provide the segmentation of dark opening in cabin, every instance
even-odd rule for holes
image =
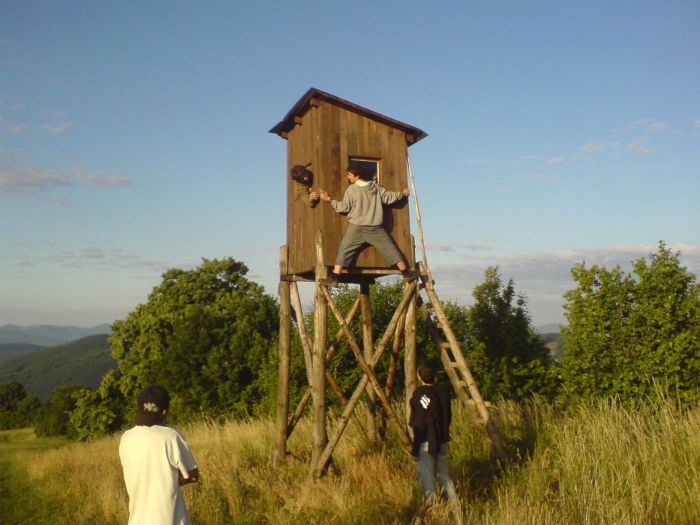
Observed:
[[[365,180],[379,182],[380,180],[380,171],[379,173],[380,163],[378,160],[374,160],[361,158],[354,158],[350,157],[348,164],[348,167],[355,167],[361,170],[361,178]]]

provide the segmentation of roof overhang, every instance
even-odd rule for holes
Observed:
[[[286,139],[288,133],[297,123],[297,118],[305,114],[312,106],[315,101],[324,101],[335,105],[352,112],[359,114],[368,118],[405,132],[407,136],[407,141],[409,146],[427,136],[427,133],[415,127],[396,120],[358,105],[321,90],[314,88],[310,88],[289,111],[282,120],[268,132],[274,133]]]

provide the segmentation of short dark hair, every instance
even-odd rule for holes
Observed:
[[[290,175],[292,179],[301,184],[309,187],[313,185],[313,173],[305,166],[299,165],[295,165],[291,170]]]
[[[431,363],[423,361],[418,365],[417,370],[418,375],[423,382],[427,384],[433,384],[435,381],[435,377],[436,373],[435,370],[435,366]]]
[[[163,412],[169,408],[170,396],[167,390],[160,386],[154,385],[143,390],[139,395],[137,399],[136,425],[147,426],[159,425],[165,422],[165,416]]]
[[[357,177],[363,178],[364,174],[363,170],[358,166],[354,165],[349,165],[347,168],[347,172],[351,173]]]

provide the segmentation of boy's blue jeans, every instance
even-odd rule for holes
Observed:
[[[425,499],[436,499],[437,484],[441,487],[448,500],[456,500],[457,496],[454,485],[449,475],[448,464],[448,443],[443,443],[437,455],[433,456],[428,451],[428,442],[425,442],[420,445],[417,463],[417,471]]]

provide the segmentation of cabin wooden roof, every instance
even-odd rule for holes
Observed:
[[[296,125],[295,119],[308,111],[313,101],[321,100],[335,105],[352,112],[357,113],[371,119],[405,132],[408,138],[408,144],[411,145],[427,136],[427,133],[413,126],[401,122],[353,103],[326,92],[312,87],[308,90],[290,110],[280,122],[268,131],[285,138],[287,133]]]

